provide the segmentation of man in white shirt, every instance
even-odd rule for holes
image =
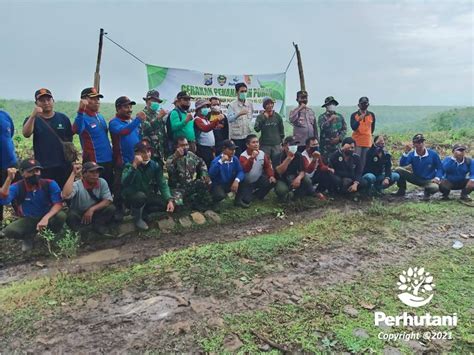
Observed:
[[[227,116],[229,124],[229,137],[237,147],[236,156],[239,156],[242,152],[246,150],[246,138],[251,132],[251,127],[253,111],[253,105],[247,98],[247,85],[244,83],[237,83],[235,87],[237,98],[228,105],[228,109]]]

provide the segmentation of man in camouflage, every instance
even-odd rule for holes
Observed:
[[[173,189],[173,195],[177,205],[187,204],[193,209],[204,210],[210,207],[212,203],[212,199],[209,192],[209,188],[210,180],[205,162],[195,154],[189,150],[189,143],[185,137],[178,137],[175,142],[176,149],[174,153],[167,159],[166,166],[168,173],[169,186]]]
[[[167,115],[167,111],[161,108],[160,103],[164,102],[160,99],[158,90],[150,90],[143,99],[146,103],[146,106],[143,111],[146,115],[146,119],[141,126],[141,134],[142,138],[148,140],[150,143],[153,151],[152,155],[152,159],[157,162],[158,162],[162,167],[167,156],[166,141],[167,143],[166,127],[165,116]]]
[[[320,151],[326,163],[330,155],[339,149],[342,141],[346,137],[347,127],[345,121],[342,115],[336,112],[335,109],[338,103],[331,95],[325,99],[324,107],[327,111],[318,117],[318,124],[320,131]]]

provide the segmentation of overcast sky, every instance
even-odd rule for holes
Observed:
[[[373,105],[474,105],[474,16],[473,1],[262,1],[86,1],[40,1],[0,0],[0,98],[32,99],[34,91],[41,87],[50,88],[57,100],[77,100],[81,89],[92,85],[96,62],[99,28],[103,27],[111,38],[118,42],[149,64],[218,73],[274,73],[284,71],[293,53],[292,41],[298,43],[302,54],[307,89],[312,105],[320,104],[326,96],[333,95],[343,105],[355,105],[360,96],[369,96]],[[101,91],[105,96],[104,101],[113,102],[119,95],[127,95],[138,101],[148,89],[145,66],[105,39],[101,71]],[[287,103],[292,104],[300,83],[295,59],[287,73]]]

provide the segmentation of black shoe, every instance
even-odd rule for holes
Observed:
[[[450,200],[449,195],[445,195],[443,194],[441,198],[441,200],[445,201],[449,201]]]
[[[405,189],[401,189],[401,188],[396,192],[392,193],[392,196],[398,196],[400,197],[405,196],[406,192],[406,190]]]
[[[461,199],[463,201],[467,202],[471,202],[472,200],[472,199],[469,195],[465,194],[461,194],[460,200]]]
[[[425,191],[423,194],[422,200],[428,202],[426,201],[430,201],[430,193],[429,193]]]
[[[237,206],[244,208],[249,208],[250,206],[250,204],[243,201],[239,199],[239,200],[236,199],[234,203]]]

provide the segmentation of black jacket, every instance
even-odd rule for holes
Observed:
[[[361,182],[362,172],[362,168],[360,162],[360,156],[354,153],[346,162],[345,157],[341,150],[339,150],[330,155],[329,160],[329,166],[335,169],[335,175],[336,175],[342,178],[349,178],[353,181]]]
[[[364,173],[371,173],[377,176],[384,174],[384,176],[390,179],[392,171],[391,155],[384,150],[380,156],[377,153],[377,148],[373,145],[367,152]]]

